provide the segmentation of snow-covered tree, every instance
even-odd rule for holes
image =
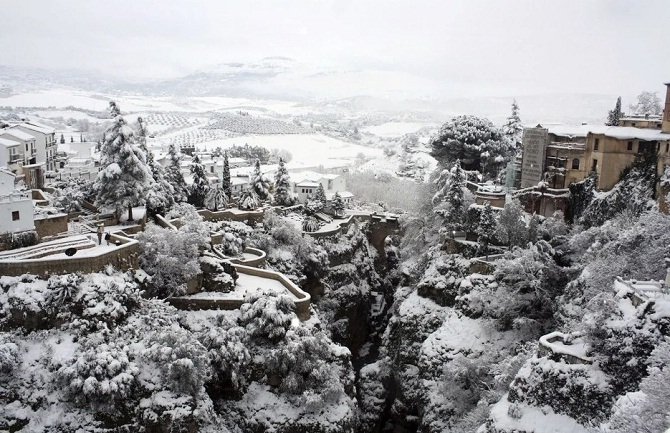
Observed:
[[[655,92],[643,91],[637,97],[637,104],[631,104],[630,107],[631,112],[636,115],[660,115],[662,112],[661,104],[661,100]]]
[[[320,226],[319,222],[316,218],[311,216],[307,216],[303,221],[302,227],[303,231],[308,232],[315,232],[319,230]]]
[[[261,206],[261,201],[259,197],[253,188],[246,188],[241,194],[239,200],[238,207],[243,210],[255,210]]]
[[[620,126],[620,121],[623,116],[621,105],[621,99],[620,95],[617,99],[614,109],[609,111],[607,120],[606,125],[609,126]]]
[[[217,211],[217,210],[226,208],[228,206],[229,200],[227,195],[222,187],[217,184],[215,187],[211,187],[207,193],[205,200],[205,207],[210,210]]]
[[[252,177],[251,182],[252,187],[258,197],[262,200],[266,200],[270,196],[270,192],[271,184],[270,179],[262,173],[260,161],[256,160]]]
[[[201,272],[198,260],[200,248],[204,246],[209,240],[196,234],[185,225],[176,231],[149,224],[146,230],[138,235],[137,239],[142,247],[142,254],[140,258],[140,266],[151,278],[146,296],[164,298],[183,293],[187,282]]]
[[[495,178],[500,170],[514,155],[514,146],[492,122],[486,119],[473,116],[457,116],[444,124],[431,142],[433,156],[447,166],[459,159],[463,168],[467,170],[476,170],[491,178]]]
[[[137,144],[133,131],[126,123],[120,114],[114,118],[111,126],[106,130],[101,150],[100,160],[102,168],[97,177],[95,183],[97,191],[96,204],[101,207],[114,208],[117,213],[126,207],[128,210],[128,220],[133,220],[132,207],[143,203],[147,190],[151,185],[153,179],[149,168],[146,162],[146,154]],[[118,106],[110,101],[110,110],[112,114],[118,113]]]
[[[150,215],[163,214],[174,204],[174,189],[168,181],[166,177],[165,170],[160,164],[156,163],[152,152],[147,148],[146,143],[147,129],[145,123],[141,117],[138,117],[137,122],[138,124],[137,129],[138,145],[146,152],[147,158],[147,163],[152,174],[153,181],[146,195],[146,203],[147,211]]]
[[[209,181],[206,176],[205,169],[200,160],[197,154],[193,158],[190,166],[190,170],[193,178],[193,182],[190,187],[189,190],[188,202],[198,208],[200,208],[204,206],[205,199],[210,189]]]
[[[497,224],[494,212],[489,202],[486,202],[481,211],[479,222],[477,228],[478,242],[482,251],[486,254],[488,251],[488,246],[495,236]]]
[[[166,169],[166,178],[174,190],[174,202],[181,203],[187,201],[188,195],[188,188],[185,182],[182,172],[181,173],[180,158],[174,144],[170,144],[168,151],[168,155],[170,159],[169,163]]]
[[[277,172],[275,176],[275,183],[274,187],[275,191],[274,197],[276,205],[287,206],[295,205],[296,198],[292,190],[288,171],[282,158],[280,158]]]
[[[445,170],[437,181],[438,184],[443,184],[443,186],[433,198],[433,202],[435,205],[435,212],[443,217],[446,223],[454,229],[458,228],[462,224],[465,217],[465,190],[466,182],[465,173],[460,164],[460,160],[456,160],[453,166],[449,171]]]
[[[336,192],[332,200],[332,206],[333,212],[335,216],[342,216],[344,213],[345,208],[345,204],[342,198],[339,193],[340,192]]]
[[[295,304],[293,300],[290,296],[277,293],[271,290],[257,290],[248,292],[245,296],[244,303],[240,308],[240,322],[247,330],[252,337],[263,338],[273,342],[283,339],[291,324],[292,320],[296,317],[294,312],[295,308]]]
[[[512,144],[517,154],[521,151],[522,147],[523,126],[519,114],[519,107],[515,99],[513,101],[511,108],[511,113],[502,129],[508,139]]]
[[[225,194],[227,195],[228,199],[232,199],[232,188],[230,170],[229,164],[228,153],[224,151],[223,168],[222,173],[221,186]]]
[[[524,219],[524,213],[521,204],[517,199],[506,201],[505,205],[498,218],[498,235],[501,241],[505,243],[509,246],[523,246],[527,241],[528,233]]]
[[[322,207],[326,205],[327,200],[325,192],[323,185],[320,182],[318,186],[314,196],[314,200],[322,204]]]

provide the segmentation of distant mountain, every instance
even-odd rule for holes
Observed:
[[[401,117],[409,114],[440,123],[457,114],[473,114],[487,117],[501,125],[509,113],[513,97],[472,97],[450,98],[435,93],[441,88],[440,84],[405,73],[390,71],[326,69],[303,64],[287,57],[267,57],[257,62],[241,63],[223,63],[174,79],[132,82],[115,78],[99,73],[74,70],[51,70],[9,67],[0,65],[0,106],[3,96],[56,87],[63,87],[109,95],[133,95],[183,97],[218,96],[258,99],[272,98],[299,102],[323,112],[375,112],[394,113]],[[614,105],[617,95],[581,94],[537,94],[516,96],[524,123],[602,123],[607,113]]]

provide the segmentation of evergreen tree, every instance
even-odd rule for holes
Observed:
[[[270,180],[262,173],[260,164],[260,160],[257,159],[255,163],[254,171],[251,182],[252,182],[252,186],[257,196],[262,200],[266,200],[270,195]]]
[[[524,212],[518,199],[506,201],[506,202],[504,207],[498,218],[498,231],[500,234],[501,241],[507,243],[509,247],[516,246],[522,246],[527,240],[527,232],[526,225],[524,221]]]
[[[228,197],[222,187],[221,188],[218,184],[214,187],[209,189],[205,199],[205,206],[210,210],[215,211],[226,208],[228,205],[229,201]]]
[[[166,180],[169,182],[173,189],[174,193],[174,201],[180,203],[186,201],[188,196],[188,189],[181,171],[180,158],[173,143],[169,145],[168,153],[170,160],[165,173]]]
[[[522,148],[522,144],[523,126],[519,114],[519,107],[515,99],[513,101],[510,115],[507,119],[506,123],[503,127],[503,131],[512,145],[518,154]]]
[[[243,210],[254,210],[258,208],[261,204],[260,199],[253,188],[249,187],[242,192],[240,196],[239,201],[238,207]]]
[[[334,196],[332,201],[332,205],[333,211],[336,216],[340,216],[344,214],[345,205],[343,200],[339,193],[340,192],[336,192]]]
[[[621,97],[618,97],[616,104],[614,109],[609,111],[608,115],[608,119],[606,123],[607,126],[620,126],[620,120],[623,114],[621,110]]]
[[[165,170],[160,164],[156,163],[152,152],[148,150],[146,143],[147,129],[142,118],[138,116],[137,136],[138,146],[147,154],[147,165],[149,166],[153,180],[151,187],[147,190],[146,201],[148,215],[165,214],[174,203],[174,189],[168,181],[166,177]]]
[[[197,208],[200,208],[204,206],[206,196],[210,188],[209,183],[206,176],[204,167],[201,163],[197,153],[193,158],[190,168],[191,173],[193,178],[193,182],[189,189],[188,202]]]
[[[314,200],[321,204],[321,208],[322,208],[326,205],[327,199],[325,193],[325,191],[322,184],[319,184],[314,197]]]
[[[291,186],[289,174],[283,159],[280,156],[278,169],[275,178],[275,194],[274,198],[277,205],[286,206],[292,206],[295,202],[295,196],[291,190]]]
[[[431,141],[432,150],[431,154],[446,167],[458,159],[465,170],[478,170],[488,178],[495,178],[499,172],[514,155],[515,151],[513,144],[509,141],[503,132],[487,119],[470,116],[457,116],[443,125],[436,136]]]
[[[465,173],[460,164],[460,160],[456,160],[451,170],[451,178],[446,190],[444,199],[448,203],[449,207],[446,218],[449,223],[454,225],[458,225],[463,221],[465,209],[464,207],[465,201],[464,195],[465,181]]]
[[[112,124],[105,132],[105,140],[101,147],[100,163],[103,168],[99,173],[96,179],[95,185],[98,192],[96,199],[96,204],[101,207],[113,207],[117,213],[127,206],[128,210],[128,219],[133,221],[132,207],[141,204],[152,181],[151,173],[146,161],[146,154],[137,145],[133,130],[128,126],[121,115],[117,114]],[[112,102],[109,109],[112,114],[119,113],[118,107]]]
[[[481,250],[486,254],[488,254],[488,248],[490,243],[494,238],[496,231],[496,218],[489,202],[486,202],[481,212],[479,223],[477,229],[478,240]]]
[[[233,198],[232,197],[232,188],[230,170],[229,164],[228,153],[226,152],[224,153],[223,168],[222,178],[221,185],[222,189],[229,199]]]
[[[60,139],[60,143],[63,144],[65,143],[64,135],[61,133]]]

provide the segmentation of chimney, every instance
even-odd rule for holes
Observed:
[[[667,88],[666,92],[665,105],[663,113],[662,132],[665,133],[670,133],[670,82],[664,84]]]

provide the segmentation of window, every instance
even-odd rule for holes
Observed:
[[[26,143],[25,146],[25,150],[28,151],[29,147],[28,148],[28,143]]]
[[[328,188],[330,191],[333,187],[333,183],[332,179],[329,179],[328,182]]]
[[[627,149],[628,151],[632,151],[633,149],[633,141],[628,141],[627,144]]]
[[[580,160],[578,158],[574,158],[572,161],[572,169],[574,170],[578,170],[580,166]]]
[[[594,149],[595,151],[599,150],[599,139],[595,139],[594,145]]]
[[[12,221],[16,221],[20,219],[20,216],[19,211],[12,211]]]
[[[670,150],[670,142],[666,142],[666,147],[665,151],[667,154]]]
[[[631,125],[633,127],[637,126],[636,125],[636,122],[632,122]]]
[[[210,172],[213,173],[214,173],[214,166],[210,166]]]
[[[597,159],[593,159],[591,171],[597,171],[597,165],[598,161]]]

